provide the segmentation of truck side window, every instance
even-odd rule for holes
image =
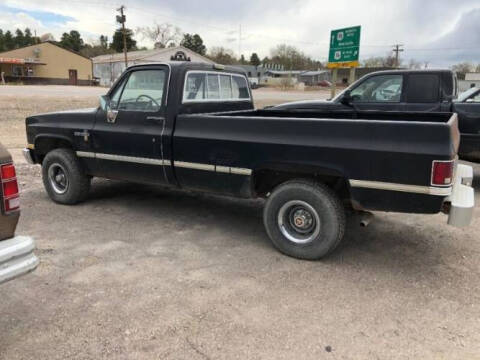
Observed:
[[[237,74],[233,74],[208,71],[191,71],[187,73],[183,93],[183,102],[220,101],[229,101],[250,100],[250,95],[247,81],[245,76]]]
[[[248,89],[248,85],[246,80],[245,77],[241,76],[233,76],[232,79],[233,94],[233,98],[245,99],[249,99],[250,97]]]
[[[140,70],[132,73],[129,77],[122,93],[120,101],[118,106],[118,110],[153,112],[158,111],[162,105],[166,74],[166,70]]]
[[[435,103],[439,102],[439,90],[440,86],[439,81],[439,76],[435,74],[409,74],[408,79],[407,102],[412,103]]]
[[[354,102],[400,102],[402,93],[403,79],[403,75],[378,75],[367,79],[350,92]]]
[[[206,73],[192,73],[188,74],[184,88],[184,92],[183,99],[192,100],[206,99],[205,89],[206,79]]]
[[[216,74],[208,74],[207,77],[207,98],[210,99],[220,99],[220,89],[219,76]]]

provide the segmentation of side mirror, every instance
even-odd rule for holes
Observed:
[[[100,107],[103,111],[107,112],[109,110],[110,106],[110,100],[108,96],[107,95],[103,95],[99,97],[100,101]]]
[[[346,90],[348,91],[345,91],[340,100],[340,102],[344,105],[350,106],[353,101],[350,90]]]

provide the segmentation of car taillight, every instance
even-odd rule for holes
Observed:
[[[2,193],[3,194],[4,208],[6,213],[16,210],[20,207],[19,199],[19,195],[18,182],[17,183],[15,168],[13,164],[5,164],[0,167],[0,178]]]
[[[453,176],[455,160],[449,161],[433,161],[432,168],[431,184],[439,186],[451,185],[453,181]]]

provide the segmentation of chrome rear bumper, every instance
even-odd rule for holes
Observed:
[[[34,270],[39,265],[39,260],[33,252],[35,248],[34,240],[30,237],[21,236],[17,236],[11,239],[0,241],[0,284]]]
[[[448,220],[448,224],[457,227],[464,227],[470,225],[473,217],[473,213],[475,205],[475,198],[474,189],[472,188],[473,176],[473,170],[471,166],[462,164],[458,164],[456,170],[455,183],[454,183],[451,195],[445,200],[451,204]]]

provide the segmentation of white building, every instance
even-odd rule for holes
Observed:
[[[459,93],[461,93],[473,87],[480,87],[480,73],[466,73],[465,76],[465,80],[459,80],[458,83],[458,89]]]
[[[201,62],[211,64],[215,63],[209,59],[182,46],[178,46],[176,47],[150,50],[132,51],[127,53],[128,64],[129,66],[137,64],[159,62],[164,62],[188,60],[195,62]],[[114,53],[116,54],[103,55],[92,58],[93,64],[93,76],[99,79],[99,84],[102,86],[111,86],[116,79],[122,74],[125,69],[124,53]]]

